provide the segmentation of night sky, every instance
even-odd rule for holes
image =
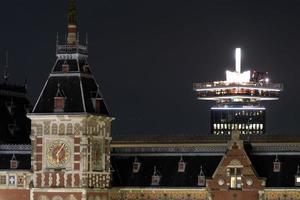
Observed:
[[[193,1],[163,0],[92,0],[94,1],[79,1],[79,29],[83,40],[87,31],[89,38],[89,63],[100,86],[110,112],[116,119],[113,124],[113,133],[141,135],[150,134],[160,135],[189,134],[209,134],[210,107],[215,103],[196,100],[195,94],[192,89],[192,83],[225,79],[225,69],[234,69],[234,47],[242,47],[242,70],[253,69],[260,71],[268,71],[272,82],[280,82],[285,85],[280,101],[267,103],[267,134],[299,134],[300,114],[300,43],[300,1],[263,1],[197,0]],[[0,13],[0,44],[1,66],[4,65],[5,49],[9,50],[9,60],[10,82],[22,84],[28,77],[29,96],[34,105],[40,92],[55,61],[56,32],[58,31],[62,42],[66,31],[66,20],[67,0],[10,0],[1,2]]]

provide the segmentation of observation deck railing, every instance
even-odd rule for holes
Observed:
[[[76,54],[74,53],[88,54],[88,49],[87,47],[83,45],[76,44],[74,45],[57,45],[56,52],[58,54]]]
[[[248,88],[254,88],[266,90],[275,90],[279,91],[283,90],[283,84],[279,83],[275,83],[257,82],[252,82],[238,83],[234,83],[223,81],[219,81],[221,82],[212,82],[198,83],[194,83],[193,86],[194,90],[197,91],[201,90],[205,91],[206,90],[210,90],[216,88],[216,90],[219,89],[226,90],[227,88],[229,89],[233,87],[239,87],[247,89]]]

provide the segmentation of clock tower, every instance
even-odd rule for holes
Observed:
[[[110,182],[110,152],[111,130],[111,123],[113,119],[109,114],[98,84],[91,73],[91,68],[88,62],[88,49],[87,44],[81,44],[79,36],[77,32],[77,12],[75,0],[70,0],[68,11],[68,29],[66,41],[62,44],[57,40],[56,61],[31,114],[27,115],[31,119],[32,127],[31,135],[32,151],[31,163],[33,172],[33,188],[31,191],[31,200],[71,200],[108,199],[108,189]]]

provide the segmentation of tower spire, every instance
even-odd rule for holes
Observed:
[[[77,13],[76,0],[69,0],[68,13],[68,32],[67,41],[68,45],[75,45],[77,40]]]

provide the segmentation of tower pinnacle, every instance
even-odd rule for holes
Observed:
[[[76,44],[77,38],[76,34],[77,32],[77,13],[76,0],[69,0],[68,13],[68,32],[67,41],[68,45],[72,45]]]

